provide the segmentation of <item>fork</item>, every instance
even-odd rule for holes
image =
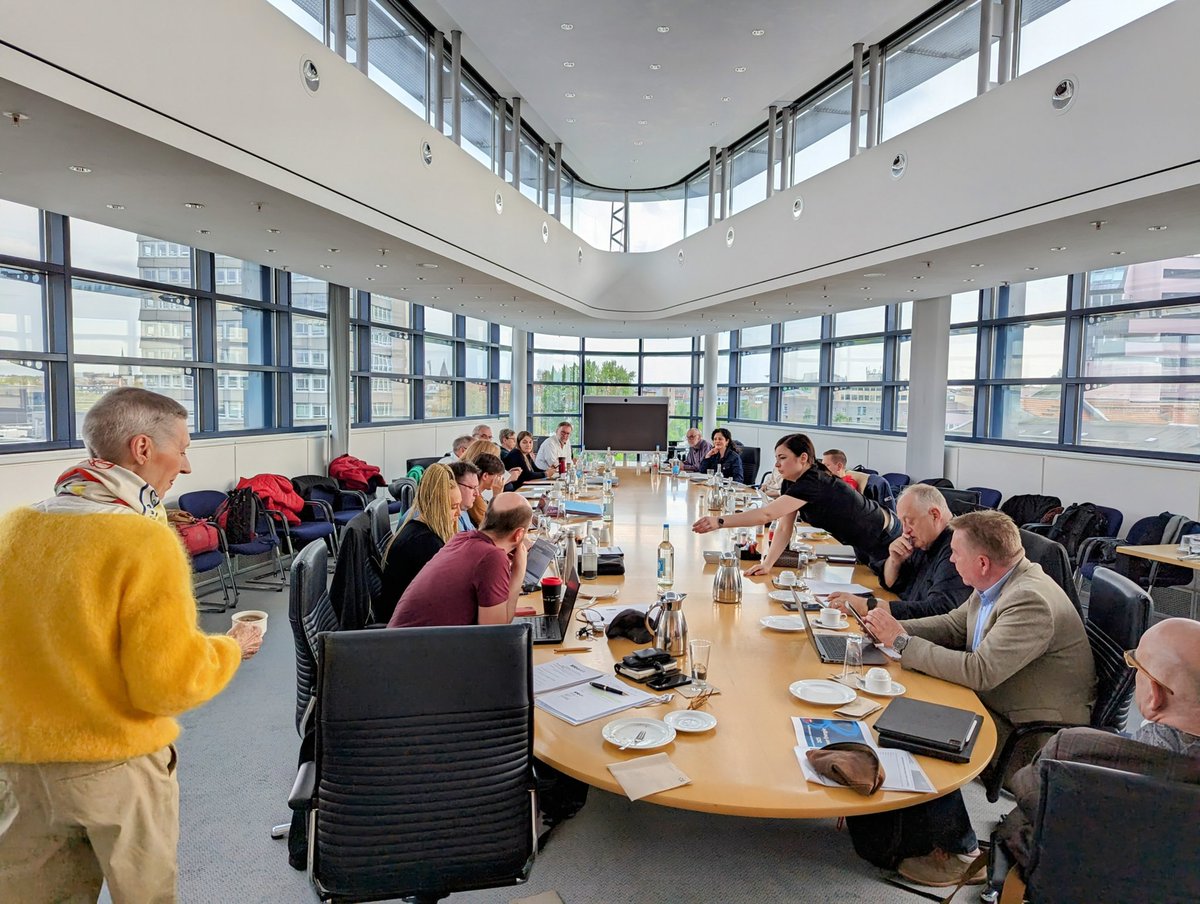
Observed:
[[[638,705],[636,708],[641,708],[663,704],[671,702],[675,695],[669,691],[660,695],[651,695],[651,698]]]
[[[630,747],[638,745],[645,737],[647,732],[646,729],[641,729],[634,738],[622,743],[618,748],[618,750],[623,751]]]

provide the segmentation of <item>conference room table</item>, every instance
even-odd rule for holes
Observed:
[[[1188,568],[1195,570],[1200,570],[1200,558],[1183,558],[1186,554],[1179,551],[1177,544],[1164,544],[1133,546],[1125,545],[1116,547],[1116,553],[1128,555],[1152,561]]]
[[[808,818],[854,815],[900,808],[929,798],[928,794],[882,791],[866,797],[848,789],[806,782],[794,750],[797,743],[791,717],[835,718],[833,707],[808,704],[790,695],[789,686],[798,679],[839,676],[842,666],[821,663],[805,632],[781,632],[760,626],[762,616],[789,614],[767,595],[773,588],[770,576],[745,577],[741,604],[717,604],[711,599],[715,566],[705,564],[702,552],[728,543],[728,531],[694,535],[690,525],[707,512],[705,487],[684,478],[635,473],[632,467],[618,471],[612,541],[624,551],[625,575],[584,582],[572,629],[582,625],[578,614],[590,589],[617,585],[619,597],[597,599],[597,605],[646,605],[655,603],[657,548],[666,522],[675,553],[674,590],[688,594],[683,606],[690,638],[712,641],[708,680],[718,690],[703,708],[717,719],[717,726],[706,733],[678,733],[673,742],[652,752],[663,752],[692,780],[689,784],[644,798],[654,804],[719,814],[779,818]],[[645,751],[617,749],[600,735],[610,717],[575,726],[538,708],[535,712],[535,753],[541,760],[589,785],[619,794],[624,792],[606,766],[645,755]],[[942,703],[985,715],[970,761],[964,765],[920,755],[916,758],[940,795],[959,787],[982,772],[996,746],[996,728],[973,690],[904,669],[894,661],[886,668],[910,698]],[[614,663],[640,646],[624,639],[578,640],[573,629],[561,647],[588,647],[587,651],[557,655],[555,645],[534,645],[534,664],[570,655],[611,676]],[[874,575],[864,566],[830,566],[825,578],[879,588]],[[640,716],[660,719],[672,710],[688,709],[689,700],[677,692],[670,703],[626,711],[610,718]],[[522,598],[522,604],[541,606],[537,593]],[[814,565],[809,576],[820,580],[825,565]],[[885,706],[890,699],[859,693]],[[884,709],[864,720],[871,725]]]

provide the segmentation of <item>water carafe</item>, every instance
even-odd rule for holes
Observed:
[[[713,600],[717,603],[725,603],[740,604],[742,600],[742,575],[735,554],[726,551],[721,556],[719,565],[714,577],[713,590]]]
[[[654,634],[654,646],[665,651],[674,657],[684,657],[687,652],[688,630],[682,607],[686,594],[672,591],[667,591],[661,594],[658,602],[651,606],[646,615],[646,629]],[[658,611],[657,624],[652,624],[652,618],[656,610]]]

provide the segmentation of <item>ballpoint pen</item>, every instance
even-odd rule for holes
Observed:
[[[589,682],[591,687],[614,694],[621,695],[625,695],[625,691],[595,681]]]

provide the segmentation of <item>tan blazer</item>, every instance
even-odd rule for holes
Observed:
[[[1061,721],[1087,725],[1095,692],[1095,672],[1091,650],[1081,618],[1061,588],[1037,564],[1023,558],[1017,563],[988,617],[979,649],[967,652],[968,641],[973,638],[981,603],[977,590],[961,605],[949,613],[901,622],[903,628],[912,638],[902,655],[902,666],[974,689],[997,722],[1000,750],[1012,724],[1034,721]]]

